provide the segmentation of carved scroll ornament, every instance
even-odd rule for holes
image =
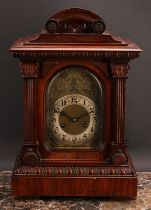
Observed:
[[[89,11],[80,9],[78,8],[73,8],[75,9],[70,9],[65,12],[58,13],[52,17],[47,21],[45,26],[47,33],[89,33],[102,34],[105,30],[106,27],[104,22],[103,19],[93,13]]]

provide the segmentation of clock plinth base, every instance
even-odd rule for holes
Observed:
[[[16,196],[93,196],[116,197],[136,197],[137,195],[137,178],[135,177],[128,177],[124,176],[118,177],[106,177],[108,176],[100,177],[45,177],[41,177],[13,176],[12,179],[12,185],[13,195]]]
[[[137,176],[134,169],[129,156],[128,157],[129,160],[127,165],[116,166],[112,165],[100,166],[24,166],[16,162],[12,177],[12,194],[15,196],[93,196],[116,197],[137,197]]]

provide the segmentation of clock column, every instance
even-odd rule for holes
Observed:
[[[21,152],[22,162],[25,165],[34,165],[38,164],[40,156],[38,150],[37,131],[37,115],[36,111],[37,101],[37,78],[39,77],[39,73],[40,69],[39,64],[36,62],[33,63],[29,62],[24,63],[24,62],[20,64],[21,73],[24,80],[24,97],[25,95],[24,102],[24,141],[23,148]]]
[[[126,81],[129,68],[129,65],[124,63],[125,64],[121,64],[117,63],[119,64],[112,64],[111,66],[111,70],[113,81],[114,100],[113,111],[113,136],[112,149],[111,162],[114,164],[118,164],[122,165],[127,163],[127,151],[125,143],[125,101]]]

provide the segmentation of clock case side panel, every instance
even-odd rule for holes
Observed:
[[[110,150],[111,132],[111,104],[112,95],[111,88],[111,82],[109,78],[108,71],[108,64],[102,63],[99,68],[90,61],[79,61],[71,60],[66,61],[64,60],[56,64],[49,62],[44,62],[42,65],[42,76],[39,82],[39,87],[38,96],[39,102],[43,100],[43,103],[38,103],[39,108],[38,119],[39,124],[38,125],[39,141],[41,152],[41,159],[40,163],[43,165],[59,165],[63,164],[68,165],[74,165],[72,164],[79,165],[77,164],[84,165],[100,165],[103,163],[108,164],[108,155]],[[84,149],[78,149],[80,150],[75,149],[69,150],[65,149],[57,150],[53,149],[50,151],[46,148],[45,141],[45,124],[42,122],[45,122],[45,105],[46,101],[45,95],[48,81],[62,69],[66,67],[73,66],[82,66],[90,70],[90,72],[96,76],[101,82],[104,89],[105,95],[105,107],[106,107],[104,115],[104,144],[105,146],[103,150],[93,149],[86,150]],[[103,71],[100,69],[104,69]]]

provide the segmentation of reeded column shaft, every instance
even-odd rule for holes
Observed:
[[[25,140],[25,144],[35,144],[37,140],[37,130],[36,132],[37,126],[37,115],[36,111],[37,97],[37,78],[39,74],[39,65],[36,63],[21,63],[20,67],[21,69],[22,75],[24,79],[24,124]]]
[[[113,79],[114,93],[114,105],[113,109],[114,121],[113,126],[114,124],[114,129],[113,134],[114,132],[114,137],[113,141],[115,144],[124,143],[125,141],[125,100],[126,80],[129,67],[128,64],[112,64],[111,67],[112,75]]]

